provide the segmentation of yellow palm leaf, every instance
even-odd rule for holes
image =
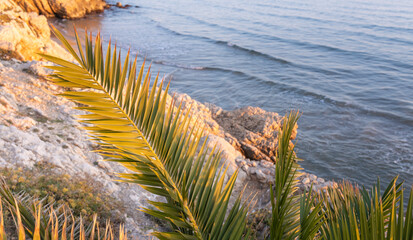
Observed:
[[[76,108],[90,112],[81,117],[81,121],[88,124],[86,128],[91,136],[101,144],[100,152],[104,155],[109,156],[111,161],[116,161],[137,173],[135,174],[121,174],[125,181],[137,183],[149,192],[166,197],[166,203],[151,202],[156,210],[143,209],[143,211],[169,222],[173,228],[173,232],[167,233],[154,232],[154,236],[163,239],[241,239],[245,230],[247,208],[238,197],[233,208],[229,209],[229,198],[236,180],[237,171],[224,187],[224,175],[219,168],[220,159],[219,154],[207,156],[207,148],[199,141],[203,131],[188,131],[190,115],[180,110],[174,114],[173,108],[167,106],[169,83],[164,88],[163,79],[159,80],[157,75],[152,85],[150,78],[150,66],[145,76],[145,63],[137,70],[137,59],[129,64],[129,51],[123,64],[121,63],[120,54],[115,45],[113,51],[110,42],[104,57],[100,36],[96,36],[94,45],[92,36],[85,35],[84,49],[76,32],[77,50],[76,52],[59,31],[53,28],[55,34],[78,63],[74,64],[53,56],[41,55],[58,66],[49,67],[55,71],[51,78],[57,85],[74,88],[61,95],[82,105]],[[196,155],[196,149],[202,144],[200,152]],[[230,216],[226,215],[228,209]]]

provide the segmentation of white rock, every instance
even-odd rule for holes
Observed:
[[[308,178],[304,178],[302,181],[302,183],[306,185],[310,183],[310,179]]]
[[[258,169],[260,170],[256,170],[256,174],[258,179],[261,180],[265,179],[266,177],[264,173],[263,174],[262,170]]]
[[[263,172],[264,174],[269,175],[271,174],[271,171],[268,169],[264,169]]]
[[[243,169],[246,173],[248,171],[249,167],[248,165],[243,165],[242,167],[242,171]]]

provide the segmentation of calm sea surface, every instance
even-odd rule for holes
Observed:
[[[202,102],[211,102],[228,110],[250,105],[284,114],[291,109],[299,109],[303,114],[299,122],[298,155],[305,160],[302,165],[308,171],[329,179],[348,179],[357,183],[371,185],[379,175],[387,183],[394,175],[398,175],[409,184],[413,184],[413,1],[392,1],[376,0],[354,1],[350,0],[280,1],[255,0],[199,1],[182,0],[130,1],[121,2],[137,5],[141,8],[118,9],[114,8],[102,14],[75,21],[55,21],[55,25],[70,35],[73,23],[80,28],[87,27],[94,32],[100,30],[106,40],[110,38],[126,51],[130,47],[134,53],[153,62],[152,69],[172,79],[172,90],[185,93]]]

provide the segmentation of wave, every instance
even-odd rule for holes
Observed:
[[[413,68],[413,65],[393,60],[388,58],[378,57],[365,52],[344,49],[333,46],[326,45],[291,39],[288,39],[271,35],[261,33],[259,34],[248,32],[238,29],[207,22],[203,20],[190,16],[184,15],[177,13],[172,12],[174,15],[183,17],[211,27],[215,27],[230,31],[234,33],[241,34],[247,34],[256,37],[260,39],[264,39],[272,41],[277,41],[285,43],[303,47],[307,49],[318,49],[330,52],[336,52],[344,54],[349,56],[353,56],[361,58],[367,60],[372,60],[377,62],[381,62],[385,61],[397,67],[409,68]],[[291,63],[286,60],[277,58],[277,57],[255,50],[243,47],[239,45],[223,40],[219,40],[204,36],[195,35],[195,34],[182,33],[165,26],[161,24],[162,23],[153,19],[151,20],[158,24],[157,26],[177,35],[184,36],[206,40],[215,43],[221,44],[223,43],[230,47],[246,50],[247,52],[254,53],[258,55],[265,56],[271,58],[277,62],[281,59],[281,63]]]
[[[311,66],[300,64],[294,63],[284,59],[273,56],[269,54],[258,51],[241,46],[228,41],[218,40],[202,36],[181,33],[158,24],[157,26],[170,32],[180,36],[187,36],[204,40],[208,41],[215,44],[225,45],[225,46],[236,49],[237,50],[243,51],[249,54],[259,56],[271,60],[280,64],[288,65],[294,67],[303,69],[308,70],[312,70],[318,72],[324,73],[327,75],[340,75],[344,74],[336,71],[335,71],[318,68]]]
[[[413,120],[406,116],[402,116],[389,112],[369,108],[349,102],[339,100],[327,95],[307,89],[303,86],[297,86],[283,82],[278,81],[274,81],[270,79],[252,75],[241,71],[230,69],[201,66],[195,66],[156,60],[152,60],[153,63],[183,69],[199,71],[219,71],[242,76],[249,80],[258,81],[267,84],[276,85],[278,89],[291,92],[301,96],[307,96],[341,108],[350,108],[358,110],[363,114],[385,117],[390,119],[397,120],[402,123],[411,124]],[[235,43],[228,41],[212,39],[208,37],[178,32],[167,27],[157,21],[152,19],[153,22],[157,23],[157,26],[177,35],[202,39],[215,44],[221,45],[241,51],[242,51],[250,55],[254,55],[265,58],[282,65],[307,70],[311,72],[321,72],[327,75],[334,75],[353,74],[355,73],[336,70],[328,70],[307,65],[302,65],[252,49],[244,47]],[[314,44],[313,45],[328,51],[340,51],[351,55],[366,54],[362,52],[356,52],[324,45]],[[396,61],[389,60],[394,66],[407,68],[411,67],[409,64]],[[281,41],[290,42],[290,40],[276,37],[269,35],[262,35],[271,39],[277,38]],[[296,44],[301,44],[304,46],[311,46],[311,43],[297,41]],[[374,57],[367,54],[364,58]],[[223,27],[213,23],[214,27]],[[234,31],[239,31],[238,29],[230,28]],[[174,73],[173,72],[168,74],[170,75]]]
[[[273,80],[265,77],[261,77],[238,70],[222,68],[218,67],[196,66],[187,65],[159,60],[150,59],[146,56],[140,55],[139,56],[146,59],[146,61],[165,66],[175,67],[177,69],[167,73],[164,77],[167,78],[171,76],[180,69],[196,71],[205,71],[220,72],[237,76],[241,78],[247,79],[247,81],[257,82],[263,84],[273,87],[274,85],[279,91],[292,93],[298,95],[298,96],[309,97],[313,99],[339,108],[352,109],[360,114],[384,118],[390,120],[397,121],[398,123],[411,126],[413,123],[413,118],[410,118],[406,115],[401,116],[388,111],[383,110],[371,109],[361,105],[353,103],[332,98],[333,97],[307,89],[302,88],[301,86]],[[315,71],[313,69],[309,71]]]
[[[268,54],[264,53],[238,45],[228,41],[209,39],[212,41],[217,44],[221,44],[226,45],[235,49],[240,50],[247,52],[252,55],[258,55],[272,60],[282,64],[290,64],[292,65],[293,63],[281,58],[278,58]]]
[[[395,120],[402,124],[409,125],[413,124],[413,118],[405,116],[398,115],[388,111],[375,109],[371,109],[358,104],[353,103],[335,99],[329,96],[306,89],[304,89],[298,86],[268,79],[249,74],[241,71],[216,67],[203,67],[196,70],[207,71],[218,71],[232,74],[236,75],[241,76],[247,79],[252,80],[273,86],[276,86],[279,90],[291,92],[301,96],[305,96],[310,97],[316,100],[324,102],[340,108],[347,108],[355,110],[362,114],[366,114],[371,116],[382,117],[388,119]]]
[[[166,66],[170,66],[182,69],[195,70],[201,70],[205,69],[205,67],[197,66],[193,66],[187,65],[176,63],[172,63],[164,61],[159,60],[155,60],[147,59],[149,60],[153,63],[162,65]]]
[[[283,15],[258,11],[253,12],[260,15],[271,16],[275,16],[283,18],[299,19],[307,21],[312,21],[322,23],[338,23],[345,24],[351,26],[365,27],[366,28],[371,29],[371,27],[382,27],[388,30],[409,31],[413,30],[413,28],[404,27],[396,26],[384,26],[375,24],[367,25],[355,23],[350,23],[346,21],[340,21],[329,19],[324,19],[305,16],[293,15]],[[263,4],[257,4],[257,6],[261,6],[267,8],[271,8],[287,10],[294,10],[294,11],[306,13],[309,9],[282,6],[282,7],[278,6]],[[371,8],[365,9],[359,7],[355,10],[358,10],[358,14],[362,14],[368,16],[372,15],[371,14]],[[347,9],[351,10],[344,13],[350,13],[353,21],[355,16],[353,7],[349,8],[342,6],[341,9]],[[399,9],[394,12],[400,18],[400,13],[407,14],[411,14],[411,11],[404,11]],[[393,12],[388,9],[382,10],[376,7],[375,6],[374,11],[379,12],[390,13]],[[250,11],[245,9],[239,8],[235,9],[243,11],[250,13]],[[322,11],[317,12],[324,14],[327,12]],[[333,13],[332,17],[336,17],[335,13]],[[312,11],[316,11],[316,9],[311,9]],[[359,11],[361,10],[367,10],[365,11]],[[363,14],[364,13],[369,13],[367,14]]]

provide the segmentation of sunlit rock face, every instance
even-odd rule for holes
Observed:
[[[72,19],[75,18],[81,18],[90,13],[95,12],[102,12],[107,4],[102,0],[12,0],[15,2],[22,8],[27,12],[35,12],[43,15],[47,17],[51,17],[68,18]]]
[[[277,138],[282,118],[277,113],[267,112],[265,110],[255,107],[247,107],[245,108],[239,109],[232,111],[224,111],[214,116],[215,119],[218,123],[227,133],[226,138],[249,159],[271,161],[275,162],[275,151],[278,143]]]
[[[10,57],[22,60],[38,60],[42,58],[37,53],[46,53],[51,55],[63,57],[66,59],[71,59],[59,44],[50,39],[51,33],[46,17],[33,12],[26,12],[14,2],[10,0],[0,0],[0,55],[4,57]]]

